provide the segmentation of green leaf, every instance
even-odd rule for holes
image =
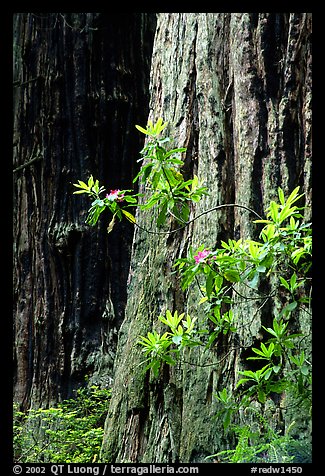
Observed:
[[[190,210],[190,209],[187,203],[182,203],[181,206],[182,206],[181,213],[181,217],[183,221],[183,222],[187,222],[189,218]]]
[[[292,204],[301,198],[304,194],[302,194],[298,195],[298,194],[300,187],[298,186],[292,191],[287,200],[288,205],[289,204]]]
[[[256,348],[252,348],[252,351],[258,355],[262,357],[259,358],[267,359],[268,360],[272,354],[273,353],[274,345],[273,343],[270,343],[269,350],[262,342],[261,344],[261,348],[262,350]],[[248,360],[259,359],[254,357],[253,357],[249,357]]]
[[[278,335],[276,331],[273,330],[275,329],[269,328],[264,327],[266,326],[262,326],[266,331],[276,337],[278,337]]]
[[[124,200],[128,203],[137,204],[137,199],[133,196],[126,196],[128,195],[124,196],[123,200]]]
[[[161,363],[161,361],[159,360],[155,360],[147,366],[147,369],[149,369],[151,368],[155,377],[157,378],[159,375],[159,371]]]
[[[272,219],[276,224],[278,220],[278,209],[279,207],[277,203],[273,201],[270,202],[269,210],[269,214]]]
[[[91,190],[97,194],[99,193],[99,182],[97,179],[94,184],[90,187]]]
[[[78,194],[89,193],[89,191],[87,190],[81,190],[73,192],[73,194]]]
[[[129,221],[134,224],[136,223],[136,219],[135,218],[132,214],[127,211],[123,209],[121,209],[122,213],[125,215],[128,220]]]
[[[295,288],[297,280],[297,276],[296,273],[293,273],[290,279],[290,286],[292,292]]]
[[[157,121],[154,127],[153,128],[155,135],[159,135],[162,131],[168,124],[168,122],[163,123],[163,120],[160,116]]]
[[[253,379],[247,378],[243,378],[239,380],[236,386],[237,387],[244,384],[245,383],[252,380]]]
[[[263,239],[265,242],[270,241],[274,236],[276,231],[276,227],[275,226],[271,221],[270,224],[269,224],[263,228],[260,235]],[[273,262],[273,256],[271,253],[270,256],[272,259]]]
[[[162,356],[162,360],[163,360],[168,364],[174,366],[176,363],[176,361],[169,356],[171,355],[166,354]]]
[[[245,377],[249,377],[254,380],[257,380],[257,372],[254,372],[250,370],[246,370],[244,371],[239,371],[238,373],[247,376]]]
[[[259,402],[264,403],[265,403],[266,399],[266,395],[264,391],[260,388],[258,388],[257,395],[258,393],[258,398]]]
[[[157,192],[156,192],[149,198],[148,202],[142,205],[141,204],[141,209],[144,210],[148,209],[152,207],[158,203],[162,198],[161,194]]]
[[[133,180],[133,183],[135,183],[141,175],[142,177],[141,182],[144,183],[148,178],[154,166],[154,164],[153,163],[149,163],[143,166],[142,166],[139,172],[135,177]]]
[[[86,190],[90,190],[89,189],[88,185],[84,182],[80,180],[78,180],[79,185],[77,184],[73,184],[74,186],[86,189]]]
[[[297,208],[296,206],[292,207],[290,207],[287,203],[281,211],[279,215],[279,223],[281,223],[287,218],[294,213]]]
[[[279,276],[279,279],[282,285],[288,290],[290,289],[289,283],[281,276]]]
[[[86,220],[86,223],[92,225],[90,226],[94,226],[97,222],[100,214],[104,211],[106,207],[104,206],[101,207],[96,204],[89,209],[89,214]]]
[[[223,390],[218,392],[218,397],[217,395],[218,400],[222,401],[223,403],[227,403],[228,399],[227,389],[225,388],[223,388]]]
[[[231,420],[232,411],[230,409],[226,409],[228,410],[225,410],[223,420],[223,424],[224,430],[227,430],[228,426],[229,427]]]
[[[104,207],[105,205],[104,201],[100,199],[96,199],[93,203],[92,201],[92,206]]]
[[[166,218],[168,206],[168,202],[166,199],[163,203],[163,204],[157,219],[157,226],[160,227],[166,222]]]
[[[196,202],[196,203],[200,201],[201,197],[199,194],[192,194],[191,197],[192,201]]]
[[[297,305],[298,305],[297,301],[293,301],[285,306],[282,310],[280,314],[280,316],[286,315],[287,314],[291,312],[295,309],[296,309]]]
[[[283,344],[284,344],[285,347],[289,349],[293,349],[294,347],[294,343],[289,340],[284,340]]]
[[[217,338],[220,332],[221,331],[217,330],[213,332],[209,335],[208,343],[207,341],[206,348],[207,348],[211,347],[213,343]]]
[[[91,191],[89,186],[84,182],[80,180],[78,180],[78,184],[74,183],[73,186],[75,186],[77,188],[83,189],[78,191],[73,192],[73,194],[77,194],[86,193],[91,194]]]
[[[212,290],[213,289],[214,279],[216,273],[212,270],[211,270],[206,281],[206,292],[209,299],[210,299]]]
[[[263,375],[263,378],[266,380],[268,380],[272,373],[272,366],[270,369],[269,367]]]
[[[258,244],[254,241],[253,240],[249,240],[248,243],[249,252],[251,256],[253,259],[257,259],[259,252],[259,248]]]
[[[156,190],[159,182],[161,178],[162,174],[162,171],[155,171],[152,176],[152,181],[151,179],[152,187],[155,191]]]
[[[265,273],[266,269],[266,266],[262,265],[258,265],[260,266],[257,266],[256,271],[259,273]]]
[[[278,189],[278,193],[279,199],[281,204],[284,205],[285,201],[284,194],[283,190],[279,187]]]
[[[255,272],[254,272],[253,276],[249,282],[249,286],[253,289],[257,290],[258,289],[259,279],[259,272],[257,271]]]
[[[199,181],[197,175],[195,175],[194,173],[193,178],[191,181],[191,187],[192,193],[197,188]]]
[[[270,391],[281,394],[286,389],[288,382],[287,380],[280,380],[277,382],[275,382],[271,384],[270,383],[269,390]]]
[[[173,316],[170,311],[167,308],[165,316],[167,317],[159,316],[159,320],[163,323],[168,326],[174,331],[176,331],[176,329],[180,322],[184,316],[184,313],[178,315],[177,309],[174,314]]]

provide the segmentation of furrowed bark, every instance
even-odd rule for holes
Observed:
[[[73,390],[83,384],[87,374],[95,384],[110,385],[117,331],[123,319],[126,299],[126,287],[133,230],[129,223],[121,224],[108,236],[106,230],[110,218],[107,214],[95,229],[84,224],[90,202],[82,195],[72,196],[77,179],[86,181],[92,173],[107,190],[131,188],[137,165],[134,154],[142,145],[142,139],[134,134],[134,123],[145,122],[148,111],[147,92],[155,16],[148,14],[113,15],[100,13],[16,13],[14,17],[14,296],[14,364],[15,368],[14,399],[25,409],[31,406],[47,406],[70,396]]]
[[[248,206],[261,215],[271,199],[276,199],[277,187],[281,186],[286,194],[299,184],[305,195],[305,218],[309,220],[311,201],[311,115],[311,54],[310,47],[311,19],[308,13],[159,13],[152,60],[150,94],[150,120],[161,117],[170,122],[166,134],[175,139],[175,146],[187,146],[185,173],[189,178],[197,173],[211,193],[192,208],[191,217],[220,204],[236,203]],[[120,329],[111,405],[107,419],[101,457],[104,462],[203,462],[205,457],[227,448],[233,443],[223,428],[221,419],[215,417],[221,408],[213,394],[222,388],[233,389],[248,349],[260,338],[261,326],[272,320],[274,308],[250,303],[236,307],[237,333],[221,340],[213,351],[193,348],[176,367],[165,366],[158,380],[144,370],[144,356],[137,344],[138,336],[159,328],[158,316],[168,310],[188,313],[203,320],[198,291],[182,293],[178,276],[172,273],[175,259],[186,255],[187,247],[204,244],[206,248],[218,246],[221,240],[257,237],[258,231],[251,221],[257,217],[242,209],[232,207],[203,215],[182,230],[168,236],[147,234],[141,229],[136,229],[133,243],[125,320]],[[152,215],[141,212],[136,216],[140,226],[151,229]],[[296,431],[309,436],[309,421],[302,414]],[[289,415],[273,415],[270,408],[268,417],[285,426],[290,422]],[[297,319],[308,334],[310,318],[302,312]],[[310,342],[305,346],[310,353]]]

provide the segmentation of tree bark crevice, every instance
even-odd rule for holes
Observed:
[[[126,286],[133,232],[131,225],[122,223],[117,227],[124,237],[121,241],[115,230],[107,237],[105,218],[95,230],[84,224],[89,204],[87,198],[72,195],[74,182],[85,180],[92,174],[108,189],[130,189],[137,166],[133,151],[141,149],[143,139],[134,133],[134,124],[145,122],[148,111],[148,81],[155,20],[155,14],[106,15],[102,13],[48,14],[18,13],[14,15],[14,157],[14,232],[15,241],[14,258],[15,332],[14,359],[16,366],[13,398],[25,409],[53,404],[72,395],[72,391],[84,384],[87,373],[94,383],[110,384],[118,329],[123,319],[126,297]],[[106,302],[113,302],[114,320],[105,321]],[[109,349],[107,353],[102,343],[103,333],[109,334]]]
[[[175,146],[187,146],[185,176],[199,175],[211,193],[192,208],[191,217],[203,214],[182,231],[165,236],[146,235],[143,230],[136,230],[131,257],[131,283],[129,287],[126,314],[118,344],[112,402],[107,421],[101,456],[102,460],[122,462],[127,453],[120,443],[128,428],[128,418],[120,409],[127,408],[127,414],[142,401],[142,420],[135,435],[138,450],[132,454],[131,462],[204,462],[206,457],[234,444],[232,437],[224,432],[221,417],[216,417],[221,408],[214,394],[225,386],[230,390],[235,390],[239,370],[243,368],[245,352],[261,338],[261,329],[275,309],[266,302],[249,301],[235,306],[237,334],[231,339],[219,339],[215,351],[208,353],[202,349],[194,348],[188,351],[181,363],[170,369],[168,382],[163,369],[156,381],[163,403],[149,385],[155,381],[150,373],[148,388],[145,382],[148,374],[141,365],[143,357],[135,343],[139,335],[144,335],[153,328],[162,330],[157,317],[168,309],[204,318],[197,304],[200,297],[198,290],[172,292],[178,278],[169,273],[174,258],[186,256],[189,246],[212,248],[228,238],[256,238],[256,226],[252,224],[255,215],[238,207],[225,207],[211,213],[203,213],[219,205],[234,203],[245,206],[262,215],[270,200],[276,198],[277,187],[281,186],[286,194],[297,184],[299,175],[306,177],[302,187],[308,204],[311,195],[309,170],[310,158],[310,124],[309,39],[310,23],[303,14],[257,14],[239,13],[191,14],[161,13],[158,17],[151,68],[150,103],[150,119],[154,121],[160,116],[169,122],[166,134],[175,137]],[[303,111],[293,125],[300,138],[307,132],[304,146],[301,139],[283,140],[285,119],[298,111]],[[172,412],[179,417],[171,419],[165,393],[171,388],[177,389]],[[139,225],[150,229],[151,218],[140,212],[137,217]],[[137,383],[121,391],[122,383],[131,379]],[[301,92],[299,103],[291,101],[297,90]],[[139,263],[147,256],[145,275]],[[295,64],[288,60],[297,51]],[[302,161],[302,147],[308,156]],[[176,52],[181,60],[175,62]]]

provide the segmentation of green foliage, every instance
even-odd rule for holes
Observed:
[[[272,201],[267,211],[268,220],[255,220],[255,223],[261,223],[265,224],[260,234],[262,241],[267,244],[268,251],[273,254],[274,262],[274,266],[279,265],[279,262],[293,263],[297,270],[307,273],[311,266],[312,244],[312,231],[310,223],[303,223],[298,219],[304,217],[299,213],[302,208],[292,204],[300,200],[303,195],[299,193],[299,187],[296,187],[291,193],[286,201],[285,201],[282,189],[278,187],[279,204]],[[286,222],[286,226],[282,225]]]
[[[260,403],[265,403],[267,395],[272,391],[279,391],[280,394],[283,389],[281,387],[280,390],[278,384],[274,384],[270,378],[272,373],[272,369],[269,364],[260,369],[255,371],[248,370],[244,371],[237,372],[245,377],[241,379],[237,382],[237,387],[246,383],[249,382],[250,384],[248,391],[250,395],[256,394],[258,399]]]
[[[99,187],[99,181],[97,180],[94,181],[92,174],[89,179],[87,185],[85,182],[78,180],[78,184],[72,184],[76,187],[81,189],[81,190],[73,192],[75,194],[83,194],[85,193],[95,198],[102,192],[104,191],[104,187]]]
[[[105,192],[105,188],[99,185],[98,179],[94,181],[93,176],[90,177],[87,184],[79,180],[74,186],[80,189],[73,194],[86,194],[93,199],[85,222],[94,227],[105,208],[113,215],[107,229],[110,233],[115,225],[116,216],[121,221],[125,216],[131,223],[136,224],[135,216],[126,208],[138,206],[144,211],[154,207],[159,209],[156,223],[159,228],[164,225],[168,217],[173,217],[179,224],[186,224],[189,218],[191,202],[198,202],[203,195],[207,193],[207,189],[200,184],[198,177],[194,175],[193,179],[185,180],[181,171],[184,162],[181,158],[181,154],[186,152],[186,148],[182,147],[167,149],[166,144],[171,140],[167,137],[160,139],[160,135],[168,123],[159,118],[155,125],[149,120],[146,128],[136,125],[138,130],[148,136],[147,142],[140,153],[142,157],[138,160],[144,163],[132,183],[139,181],[146,185],[146,194],[136,194],[129,190],[113,190],[103,198],[99,196]],[[138,199],[139,195],[145,200],[139,205]]]
[[[224,388],[216,393],[215,397],[221,404],[221,409],[217,416],[222,416],[224,430],[227,430],[231,422],[234,413],[238,412],[240,407],[233,394]]]
[[[108,233],[113,229],[116,217],[121,221],[124,215],[131,223],[135,223],[135,218],[126,208],[137,206],[137,198],[138,194],[130,194],[131,190],[111,190],[104,199],[100,195],[105,192],[105,188],[103,186],[99,186],[99,180],[94,180],[91,174],[87,184],[85,182],[78,180],[78,184],[72,184],[76,187],[82,189],[72,193],[74,194],[86,194],[93,200],[87,216],[86,223],[92,226],[97,224],[99,217],[106,208],[111,212],[112,217],[107,229]]]
[[[154,333],[148,332],[147,337],[139,336],[141,340],[137,343],[144,346],[143,352],[150,357],[146,360],[150,362],[145,369],[147,370],[151,368],[155,376],[158,376],[160,367],[163,360],[171,365],[175,365],[175,360],[171,356],[172,351],[168,351],[168,349],[172,343],[168,336],[166,332],[161,336],[155,331],[152,332]]]
[[[265,299],[264,295],[259,293],[259,283],[263,274],[266,278],[272,273],[278,277],[278,289],[284,288],[287,293],[287,299],[279,315],[274,318],[272,327],[262,326],[269,336],[266,341],[260,343],[260,348],[253,347],[251,352],[255,353],[246,360],[264,360],[267,364],[255,371],[245,370],[239,372],[243,377],[237,382],[237,388],[249,384],[249,388],[244,391],[263,404],[271,393],[280,393],[297,380],[294,366],[297,362],[295,340],[303,337],[302,333],[290,333],[289,318],[297,307],[309,303],[310,299],[306,294],[307,284],[306,274],[310,267],[311,248],[305,251],[305,259],[304,266],[300,267],[295,251],[305,246],[306,238],[311,236],[311,228],[292,221],[301,216],[295,203],[301,198],[297,187],[285,201],[282,189],[277,190],[281,203],[272,202],[266,214],[271,220],[257,220],[257,222],[267,223],[259,234],[263,241],[229,239],[227,243],[222,240],[220,249],[208,250],[202,245],[195,252],[191,248],[187,257],[176,260],[175,266],[181,275],[182,290],[186,289],[200,278],[200,290],[203,295],[199,303],[205,306],[206,316],[214,326],[212,330],[198,329],[195,339],[191,338],[187,343],[212,347],[220,334],[225,335],[236,331],[236,320],[231,306],[235,303],[236,286],[244,285],[255,295],[255,299]],[[161,322],[169,326],[173,334],[167,332],[161,337],[157,334],[151,334],[151,341],[155,338],[155,348],[148,348],[149,343],[142,338],[142,345],[146,342],[146,356],[154,360],[146,368],[153,368],[157,377],[159,367],[162,360],[173,366],[181,348],[174,349],[171,344],[181,344],[185,347],[182,326],[177,327],[181,319],[176,312],[173,317],[168,310],[165,318],[160,318]],[[299,366],[304,369],[298,380],[300,386],[309,384],[310,373],[306,365]],[[285,362],[291,362],[293,368],[284,375]],[[281,275],[288,272],[289,277]],[[176,353],[173,359],[170,353]],[[305,293],[299,292],[303,288]]]
[[[206,458],[206,460],[217,458],[219,462],[224,463],[311,463],[311,444],[304,438],[299,439],[292,436],[292,430],[297,423],[293,420],[284,434],[274,428],[274,424],[270,423],[256,408],[246,405],[245,410],[248,417],[250,413],[254,418],[252,424],[242,425],[233,425],[231,430],[236,439],[236,444],[234,449],[224,450],[217,453]]]
[[[282,435],[272,427],[262,415],[258,414],[256,419],[256,423],[252,425],[237,425],[233,426],[233,431],[236,437],[237,442],[235,448],[221,451],[206,458],[206,460],[215,459],[222,463],[311,463],[311,449],[310,444],[304,440],[300,441],[292,437],[290,433],[295,424],[295,421],[290,425],[285,435]]]
[[[311,264],[311,249],[310,242],[306,238],[311,238],[311,226],[300,225],[297,221],[293,226],[292,220],[298,217],[297,207],[292,205],[302,196],[298,194],[298,189],[291,193],[288,200],[284,202],[283,193],[279,188],[279,195],[283,203],[278,205],[274,202],[268,213],[275,221],[267,220],[257,220],[256,222],[268,222],[259,235],[263,241],[229,239],[227,243],[222,240],[221,247],[214,250],[207,250],[202,244],[196,251],[190,249],[186,258],[181,258],[176,261],[175,266],[181,275],[182,290],[185,290],[200,278],[200,289],[203,296],[199,303],[204,305],[209,319],[219,326],[213,331],[216,333],[234,331],[236,327],[234,317],[228,310],[220,310],[234,303],[235,296],[239,295],[247,299],[265,300],[264,294],[259,292],[259,285],[264,276],[266,278],[273,274],[278,277],[279,283],[278,288],[285,288],[287,292],[287,300],[277,319],[282,323],[281,318],[289,318],[291,313],[298,307],[310,301],[309,297],[306,293],[308,286],[306,276]],[[304,248],[304,266],[300,266],[295,251]],[[251,292],[251,296],[243,296],[238,292],[242,285]],[[289,341],[297,335],[286,337],[286,347],[290,346]],[[290,278],[281,274],[291,272]],[[273,330],[277,332],[277,322]],[[284,226],[285,219],[290,221]],[[304,247],[308,241],[308,250]]]
[[[295,444],[290,436],[278,434],[263,422],[264,433],[254,432],[247,426],[236,427],[234,423],[237,413],[243,410],[248,411],[256,404],[263,407],[277,396],[291,395],[302,404],[311,405],[311,365],[302,349],[305,334],[295,332],[297,310],[310,314],[311,298],[311,282],[310,273],[312,253],[312,223],[303,223],[302,207],[298,206],[303,196],[297,186],[286,198],[281,187],[277,191],[278,200],[272,200],[265,212],[266,218],[253,221],[257,225],[263,225],[256,240],[244,239],[222,241],[217,249],[208,249],[203,244],[196,249],[190,248],[186,256],[176,260],[174,264],[175,272],[180,275],[182,290],[189,292],[193,286],[198,286],[201,294],[199,304],[203,311],[195,318],[167,310],[165,316],[158,316],[157,324],[167,326],[167,330],[160,334],[155,328],[145,336],[140,336],[137,344],[143,347],[145,369],[152,371],[154,378],[158,378],[162,365],[175,365],[187,348],[201,345],[207,350],[217,347],[221,340],[237,332],[237,319],[234,306],[241,301],[253,300],[260,303],[259,310],[272,299],[281,304],[281,309],[276,311],[272,324],[262,325],[263,334],[259,343],[251,347],[251,355],[246,356],[233,393],[220,388],[215,396],[221,408],[218,414],[222,419],[225,431],[235,431],[238,442],[235,449],[217,454],[230,462],[269,461],[284,462],[294,461],[286,449]],[[80,189],[74,193],[86,193],[93,199],[87,220],[90,225],[95,225],[101,213],[108,207],[113,216],[107,230],[112,230],[116,219],[126,218],[137,225],[134,216],[125,208],[137,207],[144,211],[154,209],[158,228],[164,226],[169,218],[184,227],[202,215],[189,220],[191,204],[197,202],[208,192],[196,175],[186,181],[182,173],[184,164],[182,156],[186,151],[184,147],[168,148],[170,138],[160,136],[169,124],[160,117],[154,125],[150,120],[146,127],[136,126],[139,131],[148,137],[141,154],[142,167],[132,182],[140,181],[146,193],[136,195],[130,190],[112,190],[104,199],[99,196],[105,191],[91,175],[87,184],[80,181],[75,186]],[[267,296],[261,289],[266,283],[273,287]],[[246,207],[237,203],[228,206]]]
[[[176,365],[176,357],[178,357],[181,350],[186,347],[192,347],[200,344],[191,337],[195,331],[194,327],[196,319],[192,319],[188,314],[184,320],[185,314],[183,313],[179,315],[178,314],[177,310],[173,315],[168,309],[165,316],[159,316],[159,320],[164,324],[169,327],[170,330],[165,332],[161,337],[156,331],[148,332],[147,336],[139,336],[141,340],[137,342],[144,347],[143,352],[149,358],[144,362],[149,362],[145,370],[152,369],[154,376],[158,377],[162,362],[165,362],[170,365]]]
[[[181,158],[181,154],[187,151],[185,147],[167,149],[165,145],[171,140],[167,137],[162,139],[158,137],[160,133],[167,125],[167,123],[163,123],[160,117],[154,127],[150,120],[146,129],[136,125],[137,129],[146,134],[150,137],[141,152],[141,160],[143,164],[139,172],[132,182],[139,180],[147,185],[148,199],[139,207],[143,210],[147,210],[155,206],[159,208],[157,222],[157,226],[160,227],[165,224],[168,215],[174,217],[179,223],[183,224],[188,221],[190,211],[189,202],[193,201],[195,202],[199,201],[202,195],[206,193],[206,188],[201,186],[199,182],[198,177],[194,175],[194,179],[184,180],[181,170],[184,163]]]
[[[135,126],[139,131],[143,133],[152,137],[155,137],[159,135],[165,128],[168,124],[168,122],[163,123],[163,119],[159,118],[154,126],[151,120],[148,121],[147,128],[144,128],[138,125]]]
[[[74,397],[48,409],[30,409],[27,413],[19,412],[16,404],[14,408],[14,419],[13,434],[14,458],[15,462],[28,463],[48,462],[57,463],[85,463],[94,462],[98,457],[102,441],[104,424],[111,394],[110,390],[100,389],[97,385],[85,388],[79,389]]]
[[[186,258],[176,260],[175,267],[181,276],[182,290],[198,284],[202,295],[199,304],[204,306],[206,317],[214,327],[192,329],[191,342],[210,348],[217,344],[219,336],[236,332],[236,317],[232,309],[238,295],[244,299],[253,299],[265,301],[265,295],[259,291],[260,282],[272,275],[278,280],[273,293],[269,295],[268,299],[281,295],[283,306],[277,316],[273,318],[272,326],[262,326],[265,332],[264,340],[259,343],[259,347],[251,347],[252,355],[246,358],[247,367],[250,361],[261,361],[261,367],[256,369],[247,368],[238,371],[239,377],[234,394],[228,393],[225,387],[215,395],[222,408],[219,413],[226,431],[235,428],[238,434],[238,443],[236,449],[221,453],[231,462],[257,461],[263,452],[267,454],[270,461],[273,453],[273,461],[291,461],[284,448],[288,442],[287,438],[269,430],[267,439],[259,438],[256,444],[248,426],[234,427],[233,420],[240,409],[249,408],[255,401],[263,405],[276,394],[290,393],[310,404],[311,374],[311,364],[306,360],[304,352],[299,350],[301,343],[305,337],[302,333],[292,332],[293,313],[296,309],[301,308],[308,312],[304,304],[310,305],[309,280],[308,274],[311,263],[311,226],[302,224],[296,219],[302,216],[295,203],[301,198],[297,187],[286,201],[281,189],[277,190],[281,203],[272,202],[267,212],[268,220],[255,220],[266,225],[260,232],[261,241],[246,239],[222,241],[220,247],[214,250],[206,249],[203,244],[195,250],[190,249]],[[180,319],[176,312],[173,317],[168,311],[168,316],[160,320],[170,327],[175,336],[171,338],[167,331],[164,336],[168,353],[174,352],[173,359],[160,358],[160,362],[164,361],[173,366],[180,354],[181,348],[174,349],[171,345],[181,343],[182,329],[178,327]],[[245,297],[239,290],[241,285],[251,293]],[[155,376],[159,375],[157,362]],[[151,368],[150,360],[147,369]],[[153,356],[148,352],[149,359]]]

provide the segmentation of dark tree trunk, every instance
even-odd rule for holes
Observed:
[[[252,208],[261,214],[271,199],[275,199],[277,187],[281,185],[286,195],[298,184],[306,195],[306,220],[310,217],[311,194],[311,16],[303,13],[160,13],[158,17],[151,73],[151,120],[161,117],[169,121],[168,132],[175,140],[176,145],[187,147],[187,174],[197,173],[209,189],[210,195],[196,205],[193,215],[220,204],[235,202]],[[237,329],[236,342],[233,338],[227,339],[213,352],[208,353],[197,348],[191,349],[181,365],[173,367],[165,366],[159,378],[152,378],[144,368],[141,348],[135,344],[139,335],[144,335],[153,328],[158,329],[158,317],[168,309],[199,316],[201,310],[196,305],[198,295],[181,292],[179,282],[171,270],[174,260],[185,255],[189,246],[214,247],[227,238],[254,238],[253,217],[242,210],[225,208],[217,213],[205,215],[181,231],[167,237],[147,234],[138,228],[134,236],[126,317],[120,329],[112,400],[107,420],[101,459],[111,462],[201,462],[207,456],[227,448],[230,442],[220,420],[215,418],[220,408],[213,394],[224,387],[234,389],[243,360],[243,347],[252,346],[263,324],[272,320],[272,309],[260,313],[257,304],[235,308]],[[309,416],[296,414],[298,437],[309,432]],[[152,217],[139,212],[137,219],[141,227],[150,228]],[[298,319],[306,334],[310,334],[310,317],[301,313]],[[309,355],[311,342],[306,339],[305,343]],[[291,422],[285,415],[284,426]],[[270,417],[279,420],[279,413]]]
[[[44,406],[70,396],[72,390],[83,383],[87,374],[102,384],[109,383],[115,351],[117,331],[123,318],[126,299],[126,284],[133,230],[128,224],[123,224],[107,236],[105,219],[94,230],[84,224],[89,201],[72,196],[73,184],[79,179],[85,180],[92,174],[108,189],[129,188],[136,169],[136,152],[141,146],[141,139],[134,132],[134,124],[145,122],[148,112],[148,82],[155,16],[148,14],[111,15],[100,13],[22,13],[14,15],[14,290],[15,307],[14,318],[14,360],[15,368],[14,399],[26,408],[31,404]]]

